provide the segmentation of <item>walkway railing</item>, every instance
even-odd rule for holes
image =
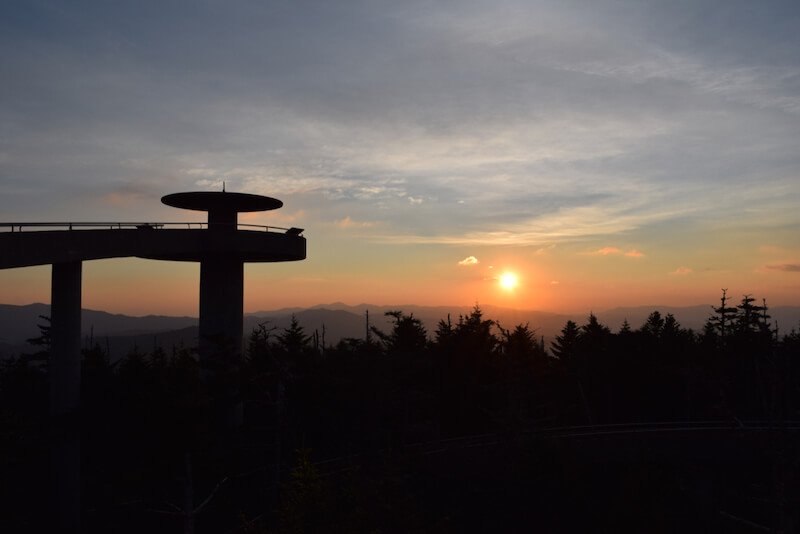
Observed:
[[[208,223],[204,222],[0,222],[0,232],[12,232],[58,230],[112,229],[127,229],[148,230],[171,229],[208,229]],[[235,225],[237,229],[262,231],[280,233],[287,233],[297,235],[302,234],[303,229],[239,223]],[[213,227],[230,226],[234,225],[214,224]]]

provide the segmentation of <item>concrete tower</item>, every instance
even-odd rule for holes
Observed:
[[[191,192],[166,195],[161,199],[164,204],[175,207],[208,212],[207,228],[214,246],[203,252],[199,258],[201,267],[199,309],[199,353],[202,360],[224,355],[235,359],[241,356],[243,329],[243,265],[245,261],[258,261],[258,255],[251,256],[247,251],[224,245],[234,241],[238,230],[238,213],[273,210],[282,207],[283,203],[279,200],[265,196],[224,192]]]
[[[0,269],[52,264],[51,410],[53,414],[71,413],[78,405],[80,388],[80,361],[82,262],[87,260],[134,256],[151,259],[201,262],[200,300],[200,328],[199,351],[202,360],[223,354],[236,360],[242,352],[243,262],[298,261],[306,258],[306,241],[300,229],[237,224],[237,213],[278,209],[284,204],[279,200],[264,196],[223,191],[178,193],[163,197],[161,201],[170,206],[208,212],[207,224],[165,223],[0,223],[0,227],[12,230],[0,232]]]

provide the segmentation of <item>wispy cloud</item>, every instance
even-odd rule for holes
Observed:
[[[469,256],[458,262],[458,265],[465,266],[470,266],[475,265],[479,263],[479,260],[474,256]]]
[[[693,269],[687,267],[681,266],[676,269],[676,270],[671,272],[670,274],[675,275],[687,275],[693,272]]]
[[[760,245],[758,248],[758,252],[764,255],[768,255],[773,256],[777,255],[779,256],[784,255],[784,256],[790,253],[790,249],[781,246],[771,245]]]
[[[636,249],[632,249],[625,251],[617,247],[611,246],[607,246],[599,249],[590,253],[590,254],[595,255],[605,256],[612,255],[623,255],[627,257],[638,258],[644,257],[644,253]]]
[[[349,216],[347,216],[342,219],[338,220],[334,223],[337,227],[345,229],[356,228],[370,228],[376,226],[378,223],[374,221],[358,221],[353,219]]]
[[[146,197],[143,193],[127,191],[118,191],[109,193],[103,196],[102,200],[107,203],[116,206],[130,204],[141,200]]]
[[[590,205],[560,208],[555,212],[543,214],[532,218],[524,217],[514,222],[496,222],[497,216],[493,217],[490,221],[479,225],[484,228],[472,229],[452,228],[448,226],[448,220],[443,221],[444,227],[439,235],[402,233],[384,234],[372,237],[377,240],[390,243],[430,243],[456,245],[530,245],[539,247],[557,242],[576,240],[596,236],[610,236],[637,229],[643,226],[678,217],[686,212],[685,206],[673,209],[666,208],[649,210],[626,207],[620,202],[619,206],[608,203],[604,205]],[[474,226],[476,217],[465,213],[465,223]],[[610,249],[616,249],[616,253],[622,253],[617,247],[605,247]],[[502,212],[502,207],[498,205],[498,210]],[[606,254],[615,252],[609,249]]]
[[[650,58],[642,60],[637,59],[627,63],[600,62],[553,65],[554,67],[599,76],[611,77],[640,84],[655,80],[671,80],[689,84],[698,91],[715,95],[731,100],[766,108],[776,108],[792,113],[800,113],[800,97],[786,90],[791,86],[789,80],[800,75],[800,70],[766,66],[744,66],[720,67],[708,64],[694,58],[656,49]]]
[[[250,221],[255,222],[260,221],[268,223],[285,223],[287,224],[307,220],[307,215],[305,210],[298,210],[291,212],[283,210],[275,210],[277,211],[259,212],[244,212],[239,214],[238,218],[240,222]]]
[[[606,246],[591,253],[594,255],[600,255],[604,256],[618,254],[622,252],[619,248],[610,246]]]
[[[786,272],[800,272],[800,264],[792,264],[786,263],[788,264],[766,265],[766,269],[770,270]]]

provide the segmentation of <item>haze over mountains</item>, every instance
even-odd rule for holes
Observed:
[[[447,320],[448,315],[455,324],[460,316],[470,313],[471,306],[426,306],[408,305],[386,306],[363,304],[353,306],[342,303],[332,303],[305,308],[287,308],[260,311],[244,314],[244,331],[246,335],[260,324],[279,331],[288,326],[293,313],[309,335],[317,330],[322,335],[324,325],[326,345],[332,345],[344,338],[364,338],[366,330],[366,313],[369,311],[369,324],[387,332],[391,321],[383,315],[388,311],[399,310],[421,319],[432,338],[439,320]],[[152,315],[137,317],[92,310],[82,310],[82,327],[85,343],[96,342],[109,349],[112,358],[121,357],[136,346],[145,352],[157,344],[169,350],[174,346],[195,346],[197,338],[197,318],[188,316],[170,316]],[[25,340],[39,336],[38,324],[44,323],[40,316],[50,316],[50,304],[35,303],[23,306],[0,304],[0,358],[34,350]],[[712,311],[712,305],[697,305],[688,307],[656,306],[622,307],[594,312],[600,320],[616,332],[627,318],[632,328],[638,328],[652,311],[657,310],[663,314],[672,313],[684,327],[700,330]],[[583,324],[589,314],[558,314],[541,311],[504,308],[490,305],[481,305],[485,317],[497,321],[501,327],[508,329],[527,322],[548,344],[560,331],[568,319]],[[800,325],[800,306],[781,306],[769,309],[771,319],[785,333]]]

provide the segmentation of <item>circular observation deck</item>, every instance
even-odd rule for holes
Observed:
[[[265,196],[252,194],[231,192],[183,192],[163,196],[161,200],[166,205],[178,208],[201,211],[214,212],[245,212],[268,211],[283,207],[283,202],[277,199]]]

